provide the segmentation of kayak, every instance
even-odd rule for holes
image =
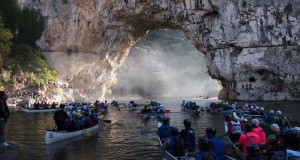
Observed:
[[[46,144],[50,144],[55,142],[67,139],[78,136],[83,135],[85,134],[85,130],[91,132],[97,130],[99,127],[99,125],[95,125],[95,126],[88,128],[84,130],[80,130],[71,132],[65,131],[48,130],[46,130],[45,138],[45,142]]]
[[[26,113],[41,113],[50,112],[54,112],[58,110],[56,109],[41,109],[37,110],[25,109],[22,109],[18,110],[18,111]]]

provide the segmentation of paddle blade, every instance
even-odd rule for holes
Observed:
[[[171,113],[171,111],[169,110],[165,110],[165,113]]]
[[[107,123],[111,123],[111,120],[103,120],[103,122]]]
[[[105,116],[105,114],[100,114],[99,116],[99,120],[103,120]]]
[[[91,134],[88,130],[84,129],[83,128],[84,135],[87,137],[91,137]]]
[[[144,135],[155,132],[157,131],[152,131],[145,129],[143,130],[141,130],[140,133],[142,135]]]

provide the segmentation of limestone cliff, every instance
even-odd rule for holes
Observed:
[[[299,44],[300,34],[300,8],[300,1],[292,0],[18,0],[21,7],[27,6],[40,12],[45,18],[45,29],[41,38],[37,43],[42,50],[51,65],[60,72],[61,78],[69,81],[89,95],[95,95],[102,99],[114,80],[118,70],[128,55],[130,47],[150,30],[163,28],[178,29],[182,30],[198,50],[206,55],[210,75],[214,78],[222,81],[223,89],[220,94],[220,98],[225,98],[245,100],[300,100],[299,86],[300,50]]]

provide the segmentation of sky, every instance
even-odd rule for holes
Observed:
[[[119,71],[117,76],[118,84],[112,87],[112,97],[128,97],[132,96],[145,97],[193,97],[204,96],[213,97],[217,96],[221,88],[217,81],[211,78],[208,74],[204,54],[198,51],[186,37],[182,31],[176,30],[157,30],[151,31],[144,37],[139,40],[135,45],[131,47],[129,55],[124,64]]]

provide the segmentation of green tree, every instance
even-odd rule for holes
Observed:
[[[16,31],[18,18],[19,13],[19,9],[17,5],[16,0],[0,0],[0,16],[2,16],[4,20],[4,22],[7,28],[11,30],[12,32]]]
[[[8,59],[8,54],[10,51],[11,46],[12,44],[11,40],[13,37],[13,36],[10,30],[5,28],[3,23],[2,21],[2,17],[0,17],[0,56],[1,54],[0,59],[0,67],[2,67],[6,64],[4,64],[5,61],[4,60]]]
[[[16,42],[22,44],[27,44],[31,46],[35,46],[35,41],[39,39],[44,29],[44,23],[43,19],[37,12],[30,10],[28,9],[30,8],[24,8],[20,13],[19,17],[18,26],[18,33],[16,37]]]

